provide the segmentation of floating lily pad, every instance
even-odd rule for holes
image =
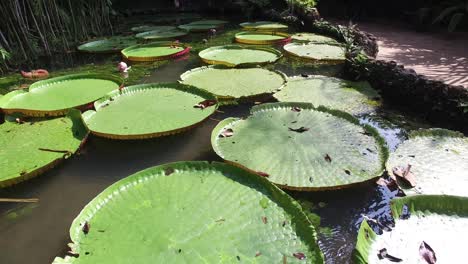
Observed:
[[[437,194],[467,196],[468,180],[468,138],[464,137],[463,134],[451,131],[438,129],[423,130],[412,133],[409,139],[398,146],[395,152],[391,154],[386,166],[389,174],[394,174],[394,169],[400,167],[405,169],[411,164],[410,171],[414,176],[416,183],[414,188],[401,182],[401,186],[407,195],[414,194]],[[397,177],[397,180],[401,179]]]
[[[284,50],[290,54],[301,58],[306,59],[321,61],[330,62],[344,62],[346,58],[345,55],[345,48],[339,45],[322,44],[314,43],[290,43],[284,46]]]
[[[118,77],[110,75],[96,74],[73,74],[49,79],[36,82],[31,85],[28,90],[17,90],[10,93],[0,99],[0,107],[5,114],[20,113],[30,116],[57,116],[66,114],[72,108],[82,108],[95,101],[111,91],[118,88],[123,81]]]
[[[382,139],[372,127],[359,125],[359,121],[348,114],[338,111],[329,110],[323,107],[315,108],[311,104],[303,103],[274,103],[252,107],[251,116],[245,119],[229,118],[221,121],[212,133],[212,146],[216,153],[228,162],[241,166],[262,176],[274,183],[286,189],[302,190],[313,190],[334,189],[344,187],[374,179],[382,174],[387,156],[387,152]]]
[[[333,109],[344,111],[356,115],[364,114],[372,112],[380,105],[379,98],[379,94],[372,88],[368,82],[356,82],[348,81],[337,78],[315,75],[316,76],[302,77],[298,76],[289,78],[287,83],[283,89],[273,96],[282,102],[304,102],[311,103],[316,106],[324,106]]]
[[[293,35],[292,36],[292,40],[303,41],[307,42],[322,43],[334,44],[338,44],[339,42],[334,39],[330,37],[325,36],[312,33],[297,33]]]
[[[166,60],[176,58],[184,55],[189,53],[190,48],[178,42],[162,41],[146,44],[142,44],[129,47],[121,51],[123,57],[131,61],[144,62],[157,61],[162,60]]]
[[[392,214],[395,220],[395,227],[389,232],[385,232],[381,235],[377,235],[370,226],[368,221],[364,220],[361,225],[358,236],[355,254],[355,264],[394,263],[388,260],[388,255],[401,259],[402,263],[437,263],[425,261],[422,255],[430,257],[434,252],[438,263],[462,263],[461,257],[468,242],[468,237],[464,235],[468,233],[468,198],[464,197],[427,195],[421,195],[401,198],[392,200]],[[379,260],[383,253],[387,253],[387,257]]]
[[[219,64],[231,67],[249,65],[272,63],[278,60],[282,56],[281,52],[277,50],[272,48],[260,47],[244,47],[236,45],[227,45],[225,46],[221,46],[211,47],[200,52],[199,55],[203,61],[209,64]]]
[[[168,30],[157,30],[149,31],[136,34],[136,37],[139,38],[149,40],[159,40],[176,38],[185,36],[189,33],[186,31],[176,29]]]
[[[223,24],[194,24],[190,23],[188,24],[180,25],[179,28],[190,32],[203,32],[208,31],[212,29],[217,29],[223,26],[221,25]]]
[[[96,111],[92,110],[88,111],[83,114],[83,118],[87,126],[92,133],[104,137],[118,139],[138,139],[149,138],[178,133],[191,128],[200,123],[214,113],[217,107],[216,97],[204,91],[177,83],[169,84],[146,84],[127,87],[121,91],[114,91],[109,94],[95,103],[95,107]],[[213,102],[209,105],[197,107],[196,106],[203,102]]]
[[[235,35],[235,40],[240,43],[247,44],[268,45],[281,44],[289,42],[291,38],[288,33],[276,32],[240,32]]]
[[[53,167],[76,152],[87,136],[87,130],[83,125],[80,118],[80,114],[78,110],[71,112],[68,116],[49,120],[36,118],[23,120],[10,117],[0,126],[0,188],[9,186],[36,176]]]
[[[249,97],[267,94],[271,94],[281,88],[285,84],[286,80],[285,76],[281,73],[260,68],[226,68],[209,66],[207,67],[201,67],[188,71],[181,75],[182,83],[194,86],[203,89],[216,95],[221,99],[228,99],[245,97]]]
[[[245,22],[240,24],[241,27],[245,30],[269,30],[273,31],[278,30],[287,30],[288,26],[284,24],[279,23],[270,21],[259,21],[257,22]]]
[[[196,25],[223,25],[229,23],[228,21],[222,20],[197,20],[199,21],[194,21],[189,24]]]
[[[156,31],[161,31],[159,32],[166,31],[172,31],[178,29],[174,26],[164,26],[146,25],[141,25],[143,26],[132,27],[131,30],[135,32],[139,32]]]
[[[137,39],[132,36],[126,37],[117,36],[104,39],[89,42],[78,46],[78,50],[83,52],[98,53],[108,53],[119,52],[123,49],[130,46],[137,44]]]
[[[72,223],[70,234],[73,243],[71,247],[78,257],[55,258],[54,263],[165,263],[235,263],[239,262],[254,263],[324,263],[323,256],[316,242],[316,232],[296,201],[267,181],[238,168],[223,163],[191,162],[179,162],[155,167],[144,170],[119,181],[106,189],[89,203]]]

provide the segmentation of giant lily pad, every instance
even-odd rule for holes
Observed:
[[[80,108],[86,106],[111,91],[118,88],[122,82],[120,78],[111,75],[93,74],[73,74],[40,81],[34,83],[30,86],[28,91],[24,90],[17,90],[10,93],[0,99],[0,107],[6,114],[17,113],[21,113],[30,116],[57,116],[66,114],[70,108]]]
[[[176,29],[178,29],[174,26],[163,26],[147,25],[144,25],[140,26],[132,27],[131,30],[135,32],[139,32],[156,31],[160,31],[158,32],[167,31],[172,31]]]
[[[209,48],[202,51],[199,54],[203,61],[210,64],[219,64],[231,67],[256,64],[261,64],[272,63],[278,60],[282,56],[281,52],[277,50],[272,48],[260,47],[244,47],[236,45],[229,45],[225,46],[218,46]]]
[[[374,111],[380,103],[378,100],[379,96],[377,92],[370,86],[368,82],[355,82],[329,77],[316,75],[307,77],[293,77],[289,78],[287,83],[283,89],[274,95],[279,101],[286,102],[304,102],[311,103],[316,106],[322,105],[326,107],[343,111],[356,115],[368,113]]]
[[[209,20],[201,20],[203,21],[198,21],[186,24],[180,25],[178,27],[183,30],[185,30],[191,32],[204,32],[209,31],[212,29],[218,29],[223,27],[224,23],[217,22],[217,20],[213,21]],[[212,22],[214,23],[209,23]]]
[[[29,119],[25,121],[8,116],[6,122],[0,125],[0,187],[6,187],[36,176],[55,166],[61,161],[77,151],[80,146],[87,136],[87,131],[81,121],[79,111],[75,110],[77,112],[70,112],[69,116],[53,119]]]
[[[144,62],[149,62],[153,61],[166,60],[179,57],[189,53],[190,47],[186,46],[183,44],[176,42],[164,41],[160,41],[147,44],[142,44],[129,47],[121,51],[123,57],[131,61]]]
[[[78,46],[78,50],[83,52],[98,53],[106,53],[119,52],[123,49],[130,46],[137,44],[137,40],[132,36],[126,37],[117,36],[104,39],[92,41]]]
[[[403,182],[400,185],[406,194],[442,194],[451,195],[468,196],[467,190],[468,186],[468,138],[464,137],[463,134],[451,131],[438,129],[414,131],[408,140],[399,145],[395,152],[391,154],[387,163],[387,171],[391,174],[395,174],[398,168],[406,170],[410,164],[410,171],[413,175],[416,183],[414,188]],[[400,177],[396,178],[400,181]]]
[[[293,35],[292,36],[292,40],[302,41],[306,42],[323,43],[333,44],[337,44],[340,42],[338,42],[334,39],[330,37],[325,36],[312,33],[297,33]]]
[[[190,24],[195,25],[223,25],[228,23],[228,21],[222,20],[198,20],[190,23]]]
[[[170,39],[182,37],[182,36],[186,36],[188,33],[187,31],[177,30],[179,29],[166,30],[162,30],[159,29],[155,30],[144,32],[135,35],[138,39],[139,38],[147,40],[157,40]]]
[[[99,100],[95,104],[96,111],[91,110],[84,113],[83,118],[86,124],[93,134],[105,137],[117,139],[137,139],[148,138],[172,134],[186,130],[198,124],[213,114],[216,109],[216,101],[215,97],[208,93],[193,87],[186,86],[178,83],[171,84],[146,84],[127,87],[121,91],[117,90],[110,93],[105,97]],[[198,107],[194,107],[203,102],[211,102],[211,104]]]
[[[245,168],[267,178],[272,182],[286,189],[305,190],[335,189],[371,180],[382,174],[387,154],[383,141],[374,129],[368,126],[360,126],[358,120],[343,112],[329,110],[323,107],[315,108],[310,104],[304,103],[274,103],[252,107],[251,115],[247,119],[229,118],[221,121],[213,131],[211,140],[213,148],[218,155],[227,161]]]
[[[263,30],[268,31],[287,30],[289,26],[280,23],[269,21],[259,21],[257,22],[245,22],[240,24],[241,27],[245,30]]]
[[[401,259],[401,263],[418,263],[425,264],[437,262],[425,260],[423,256],[430,258],[434,253],[438,263],[464,263],[462,256],[468,242],[468,237],[464,235],[468,233],[468,198],[464,197],[428,195],[420,195],[394,199],[391,208],[395,221],[395,225],[391,232],[385,232],[381,235],[377,235],[369,225],[368,221],[363,221],[358,235],[354,263],[359,264],[375,264],[395,263],[389,260],[389,255]]]
[[[284,50],[290,54],[304,59],[314,60],[328,62],[344,62],[346,58],[345,55],[345,48],[339,45],[335,45],[314,43],[290,43],[284,46]]]
[[[81,212],[71,225],[70,234],[73,243],[71,247],[78,257],[55,258],[54,263],[123,263],[236,263],[240,262],[253,263],[324,263],[323,256],[316,242],[316,232],[298,204],[290,197],[267,181],[238,168],[223,163],[191,162],[179,162],[150,168],[130,176],[110,186],[90,202]]]
[[[276,32],[240,32],[235,35],[235,38],[236,42],[245,44],[268,45],[281,44],[289,42],[291,38],[288,33]]]
[[[188,71],[181,75],[182,83],[192,85],[208,91],[216,95],[221,99],[227,99],[256,96],[260,95],[271,94],[281,88],[286,82],[285,76],[281,73],[260,68],[236,68],[232,69],[219,67],[207,66],[209,67],[201,67]]]

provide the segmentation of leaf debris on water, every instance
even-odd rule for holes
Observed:
[[[256,252],[255,257],[257,257],[263,254],[260,253],[262,252]]]
[[[330,154],[326,154],[324,157],[324,158],[326,161],[331,163],[332,161],[331,157],[328,155]]]
[[[265,224],[269,223],[268,222],[268,221],[267,217],[263,216],[262,217],[262,222]]]

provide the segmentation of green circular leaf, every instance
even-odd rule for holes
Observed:
[[[285,76],[281,73],[260,68],[225,68],[209,66],[207,67],[201,67],[188,71],[181,75],[182,83],[192,85],[212,93],[223,99],[230,98],[234,98],[249,97],[267,94],[271,94],[281,88],[286,82]]]
[[[123,49],[130,46],[137,44],[137,40],[133,36],[125,37],[119,36],[110,37],[105,39],[93,41],[78,46],[78,50],[80,51],[94,53],[104,53],[119,52]]]
[[[187,35],[188,33],[187,31],[177,30],[179,29],[175,29],[171,30],[155,30],[144,32],[135,35],[138,38],[149,40],[159,40],[175,38],[181,37]]]
[[[217,29],[222,27],[224,25],[215,23],[216,24],[198,24],[188,23],[190,24],[185,24],[177,26],[181,29],[190,32],[204,32],[209,31],[212,29]]]
[[[293,40],[301,41],[317,43],[338,44],[340,43],[334,39],[333,38],[317,34],[304,32],[306,33],[297,33],[291,36]]]
[[[152,61],[165,60],[178,57],[187,54],[191,48],[177,42],[165,41],[158,41],[153,43],[136,45],[127,48],[121,51],[123,57],[131,61],[136,61],[145,62]]]
[[[12,185],[36,176],[53,167],[61,161],[77,151],[79,147],[85,139],[88,133],[81,121],[79,111],[71,112],[68,116],[54,119],[28,119],[24,121],[20,119],[17,121],[13,118],[0,125],[0,188]]]
[[[290,54],[301,58],[313,60],[333,62],[344,62],[346,58],[345,55],[345,48],[341,46],[337,45],[324,44],[312,43],[290,43],[284,46],[284,50]]]
[[[174,26],[164,26],[146,25],[141,25],[143,26],[132,27],[131,30],[135,32],[139,32],[156,31],[163,32],[176,30],[177,28]]]
[[[468,234],[468,199],[464,197],[429,195],[419,195],[393,199],[391,209],[395,221],[395,225],[390,232],[385,232],[381,235],[377,235],[370,226],[368,221],[364,220],[361,225],[357,240],[354,263],[358,264],[377,263],[393,263],[386,259],[379,259],[384,248],[388,255],[401,259],[401,263],[429,263],[421,255],[430,256],[433,251],[438,263],[462,263],[460,257],[468,241],[467,237],[461,234]]]
[[[316,232],[298,204],[286,194],[266,181],[238,168],[223,163],[191,162],[179,162],[150,168],[130,176],[110,186],[90,202],[73,222],[69,232],[73,242],[72,249],[79,257],[56,258],[55,263],[168,263],[236,263],[240,262],[253,263],[324,263],[323,256],[316,242]]]
[[[290,36],[286,33],[278,32],[240,32],[235,35],[235,38],[236,42],[247,44],[267,45],[278,44],[290,40]]]
[[[380,105],[379,98],[379,94],[370,86],[368,82],[356,82],[348,81],[337,78],[316,75],[314,76],[302,77],[298,76],[289,78],[284,88],[273,96],[282,102],[302,102],[311,103],[316,106],[324,106],[333,109],[344,111],[354,115],[366,114],[374,111]]]
[[[74,74],[72,75],[67,75],[36,82],[31,85],[28,91],[24,90],[19,90],[11,92],[0,100],[0,108],[8,114],[15,113],[20,113],[31,116],[56,116],[66,114],[70,108],[77,108],[88,105],[113,90],[118,88],[122,82],[120,78],[112,75],[94,74]]]
[[[147,84],[131,86],[126,88],[121,91],[117,90],[110,93],[105,97],[97,101],[95,104],[96,111],[91,110],[84,113],[83,118],[87,126],[93,134],[105,137],[119,139],[136,139],[149,138],[177,133],[188,129],[198,124],[213,114],[217,106],[216,98],[210,94],[197,88],[175,83],[169,84]],[[214,104],[204,108],[194,107],[205,101],[209,101]]]
[[[204,50],[199,53],[199,55],[204,62],[211,64],[219,64],[231,67],[260,64],[272,63],[278,60],[282,56],[281,52],[277,50],[272,48],[260,47],[244,47],[236,45],[228,45],[222,46],[211,47]]]
[[[468,196],[467,190],[468,186],[468,139],[461,134],[457,134],[451,131],[436,129],[431,130],[423,130],[412,134],[408,140],[399,145],[395,152],[391,153],[386,165],[389,174],[394,174],[394,169],[399,167],[406,168],[411,164],[410,171],[414,176],[416,183],[414,188],[399,181],[403,190],[407,195],[414,194],[436,194]],[[396,180],[400,180],[398,176]]]
[[[222,20],[197,20],[199,21],[194,21],[189,23],[189,24],[196,25],[223,25],[229,23],[228,21]]]
[[[245,30],[287,30],[288,26],[284,24],[279,23],[270,21],[260,21],[256,22],[245,22],[240,24],[241,27]]]
[[[328,110],[322,107],[316,109],[311,104],[303,103],[273,103],[253,107],[250,115],[247,119],[229,118],[221,121],[212,133],[212,146],[216,153],[225,160],[246,168],[268,178],[272,182],[287,189],[306,190],[333,189],[339,188],[371,180],[381,175],[387,155],[387,149],[375,130],[367,126],[360,126],[357,119],[343,112]]]

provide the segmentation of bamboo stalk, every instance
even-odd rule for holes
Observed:
[[[0,198],[0,202],[4,202],[21,203],[35,203],[39,202],[39,199],[37,198],[28,198],[24,199],[10,198]]]

